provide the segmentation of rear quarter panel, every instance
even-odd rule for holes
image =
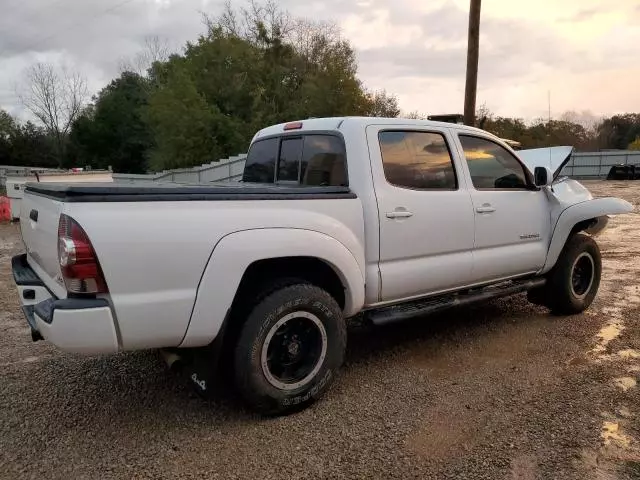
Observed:
[[[195,303],[198,287],[215,245],[224,237],[235,232],[254,229],[279,228],[302,229],[321,233],[339,241],[351,252],[360,268],[364,268],[364,239],[362,209],[359,199],[321,199],[313,200],[131,202],[115,203],[66,203],[65,212],[79,222],[87,233],[95,249],[105,276],[118,324],[123,350],[178,346],[184,338]],[[262,250],[270,256],[276,251],[287,257],[286,249],[265,248],[259,242],[252,247],[256,253]],[[237,272],[216,272],[215,280],[222,286],[227,281],[227,276],[237,276]],[[230,305],[234,297],[230,293],[217,298],[219,305]],[[242,268],[243,260],[239,258],[230,260],[231,268]],[[314,244],[306,245],[308,252],[313,252]],[[212,314],[212,330],[215,321]]]

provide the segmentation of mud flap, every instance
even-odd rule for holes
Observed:
[[[189,385],[199,397],[209,400],[217,385],[222,384],[217,373],[217,366],[218,354],[212,346],[191,349],[169,350],[163,350],[161,353],[170,370],[176,374],[180,380]]]

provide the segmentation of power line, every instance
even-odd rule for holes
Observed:
[[[68,31],[86,22],[88,18],[84,18],[67,26],[57,31],[26,46],[23,50],[30,50],[38,46],[44,42],[48,41],[57,36],[64,31]],[[135,0],[121,0],[120,2],[90,17],[91,19],[95,19],[101,16],[112,12]],[[0,55],[8,50],[5,49],[0,52]]]

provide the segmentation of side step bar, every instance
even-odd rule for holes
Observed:
[[[472,290],[467,293],[457,293],[442,297],[432,298],[391,306],[369,311],[364,316],[375,325],[382,325],[402,321],[456,307],[477,303],[526,291],[534,288],[544,286],[546,278],[535,278],[533,279],[511,281]]]

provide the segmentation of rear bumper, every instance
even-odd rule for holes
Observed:
[[[106,299],[84,299],[76,298],[58,299],[50,292],[27,262],[26,255],[22,254],[12,258],[12,269],[15,282],[17,286],[24,314],[31,329],[33,340],[42,338],[52,343],[64,351],[87,354],[114,353],[119,350],[115,324],[111,309]]]

